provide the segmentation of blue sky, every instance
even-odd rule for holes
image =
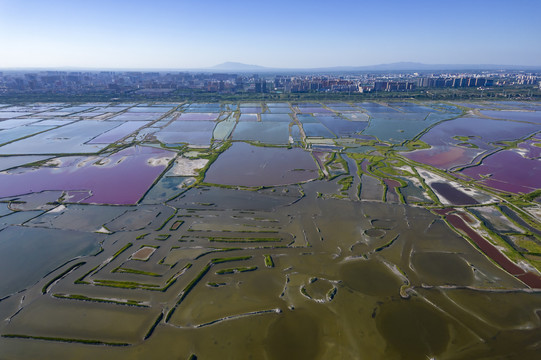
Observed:
[[[272,1],[208,0],[107,0],[0,0],[0,68],[25,67],[146,68],[192,68],[212,66],[227,61],[233,61],[272,67],[301,68],[352,65],[367,65],[405,61],[439,64],[481,64],[541,65],[541,0],[381,0],[377,1],[349,0]]]

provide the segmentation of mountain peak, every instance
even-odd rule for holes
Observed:
[[[257,65],[253,65],[236,62],[225,62],[220,64],[219,64],[212,67],[209,69],[218,70],[223,70],[244,71],[254,71],[267,69],[265,67]]]

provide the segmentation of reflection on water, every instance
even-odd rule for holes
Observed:
[[[78,134],[77,127],[65,125],[62,131],[50,130],[51,134],[65,134],[52,145],[95,152],[104,148],[85,144],[91,134],[97,142],[108,143],[154,121],[155,137],[145,137],[146,146],[117,142],[93,157],[75,154],[1,172],[0,196],[0,318],[0,358],[74,358],[91,359],[196,358],[205,359],[533,359],[539,357],[541,294],[537,269],[541,252],[535,215],[540,212],[528,196],[515,197],[484,188],[483,183],[501,180],[504,173],[492,166],[492,177],[484,177],[472,186],[463,175],[440,171],[404,158],[404,151],[422,148],[395,144],[414,137],[436,122],[460,115],[455,107],[439,104],[398,103],[322,104],[184,104],[132,104],[91,110],[104,121],[77,121],[90,134]],[[483,119],[479,123],[498,123],[485,136],[467,126],[473,119],[439,123],[425,135],[427,139],[441,130],[439,148],[411,158],[447,168],[486,150],[507,146],[492,141],[527,135],[535,124]],[[483,169],[512,152],[526,161],[536,161],[534,140],[519,140],[523,147],[496,152],[470,171]],[[6,168],[49,158],[24,156],[3,161]],[[521,186],[535,188],[517,169],[508,182],[523,181]],[[465,151],[465,143],[481,147],[480,151]],[[28,140],[3,149],[22,149]],[[172,141],[168,151],[159,139]],[[365,129],[378,139],[358,134]],[[39,154],[44,144],[30,147]]]

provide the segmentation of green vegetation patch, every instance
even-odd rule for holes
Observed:
[[[110,303],[120,305],[134,306],[141,307],[149,307],[148,305],[142,304],[138,301],[132,300],[121,301],[109,299],[95,298],[88,297],[84,295],[71,294],[67,295],[63,294],[54,294],[53,297],[63,299],[77,300],[84,301],[104,303]]]
[[[220,258],[215,258],[211,260],[211,264],[218,264],[227,262],[238,261],[248,260],[252,258],[252,256],[240,256],[238,257]]]
[[[273,268],[274,266],[274,262],[271,256],[272,255],[266,254],[265,253],[264,258],[265,266],[269,268]]]
[[[126,273],[142,275],[150,276],[155,277],[160,277],[163,275],[156,273],[139,270],[134,269],[124,268],[123,268],[120,267],[115,269],[111,272],[116,273]]]
[[[352,176],[347,176],[337,181],[337,183],[342,186],[341,187],[340,191],[342,192],[344,191],[348,191],[353,183],[354,177]]]
[[[105,342],[97,340],[79,339],[69,338],[53,337],[33,336],[17,334],[3,334],[2,337],[7,338],[31,339],[36,340],[54,341],[61,342],[74,343],[78,343],[90,345],[113,346],[129,346],[129,343],[109,342]]]
[[[216,274],[219,275],[230,274],[246,272],[254,271],[258,269],[258,267],[256,266],[252,266],[250,267],[240,267],[225,269],[220,270],[216,271]]]
[[[234,242],[247,243],[268,242],[278,242],[282,241],[282,238],[272,237],[260,237],[262,238],[252,237],[241,238],[235,237],[208,237],[209,242]]]
[[[130,241],[130,243],[128,243],[114,254],[111,260],[111,261],[118,257],[120,254],[132,246],[133,245]]]

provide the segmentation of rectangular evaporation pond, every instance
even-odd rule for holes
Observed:
[[[351,108],[351,105],[350,105],[346,103],[340,102],[342,103],[324,103],[324,105],[330,108],[339,107],[347,107]]]
[[[171,109],[174,108],[178,107],[179,103],[155,103],[157,104],[149,105],[151,107],[162,107],[166,108],[167,107]],[[144,106],[141,104],[137,106]]]
[[[303,113],[317,113],[330,114],[334,113],[332,111],[324,108],[312,108],[314,107],[308,108],[306,108],[302,107],[304,108],[299,108],[302,114]]]
[[[160,107],[141,107],[138,106],[130,108],[127,112],[128,113],[159,113],[163,114],[168,112],[174,108],[175,107],[166,107],[168,108]]]
[[[504,150],[493,154],[485,158],[480,165],[464,169],[462,173],[475,179],[478,179],[486,185],[497,189],[514,193],[528,193],[540,187],[541,171],[541,167],[538,160],[525,158],[517,152],[510,150]],[[486,178],[489,173],[491,176]]]
[[[377,103],[369,102],[363,102],[361,103],[356,103],[355,105],[359,106],[371,113],[398,113],[399,111],[390,107],[382,105]]]
[[[106,112],[102,110],[98,110],[100,111],[92,111],[79,114],[77,114],[77,117],[86,119],[93,118],[98,116],[102,116],[106,114],[112,114],[112,112],[110,113]]]
[[[288,123],[293,121],[289,114],[269,114],[265,113],[260,115],[261,117],[261,121],[267,122],[271,121],[272,122],[286,122]]]
[[[214,121],[218,118],[218,114],[214,113],[182,113],[178,119],[184,121],[184,120],[189,121]]]
[[[149,121],[144,122],[142,121],[128,121],[123,123],[115,128],[106,132],[87,142],[89,144],[110,144],[115,142],[129,135],[144,126],[150,123]]]
[[[164,115],[161,113],[132,113],[126,112],[108,119],[106,120],[111,121],[151,121],[156,120],[162,116]]]
[[[246,122],[244,121],[251,122],[255,122],[259,121],[258,119],[258,115],[256,114],[241,114],[239,118],[239,122],[240,121]]]
[[[470,149],[456,146],[446,145],[434,145],[429,149],[425,149],[409,152],[401,153],[402,156],[415,161],[433,166],[440,169],[448,169],[457,166],[470,164],[475,158],[484,151],[480,149]]]
[[[4,130],[0,130],[0,144],[4,144],[12,141],[48,130],[53,128],[52,126],[48,127],[46,126],[42,126],[26,125],[28,126],[23,126],[15,128]],[[1,152],[4,147],[0,147],[0,153],[5,154]]]
[[[367,122],[369,121],[369,117],[367,114],[360,112],[343,112],[341,115],[349,120],[354,121]]]
[[[317,119],[339,137],[344,136],[350,136],[356,133],[360,132],[364,130],[368,124],[367,122],[357,122],[345,120],[338,117],[328,116],[323,116],[321,117],[317,117]]]
[[[8,119],[15,118],[23,116],[27,116],[33,114],[32,112],[21,112],[3,111],[5,112],[0,112],[0,119]]]
[[[431,129],[423,138],[435,139],[442,138],[450,139],[455,136],[476,136],[486,143],[490,142],[506,140],[515,140],[526,136],[534,132],[539,130],[539,126],[535,124],[517,122],[501,120],[494,120],[482,118],[461,118],[463,117],[444,122]]]
[[[72,107],[68,107],[56,110],[59,112],[69,113],[73,113],[80,112],[88,110],[92,108],[94,108],[94,106],[70,106]]]
[[[377,137],[380,141],[384,141],[394,143],[400,143],[406,140],[410,140],[427,128],[431,124],[424,121],[414,121],[392,120],[381,120],[373,118],[367,128],[363,132],[364,135],[369,135]]]
[[[311,137],[332,138],[336,138],[336,136],[326,127],[323,124],[319,123],[303,123],[303,128],[305,133],[307,137]]]
[[[252,107],[242,108],[242,106],[240,110],[242,114],[243,113],[257,113],[255,114],[261,113],[261,107]]]
[[[321,104],[317,103],[299,103],[294,105],[296,105],[296,106],[300,108],[305,107],[321,107]]]
[[[70,119],[65,119],[61,120],[57,119],[52,119],[50,120],[46,120],[40,121],[34,124],[34,125],[43,126],[62,126],[75,121],[76,120]]]
[[[216,124],[215,122],[211,121],[186,121],[176,120],[164,128],[163,130],[169,132],[184,132],[201,131],[205,131],[212,132]]]
[[[117,123],[87,120],[83,120],[63,126],[59,128],[42,133],[0,147],[0,154],[7,155],[41,154],[64,153],[93,153],[103,149],[106,145],[95,144],[91,145],[86,145],[85,143],[102,133],[112,129],[117,125]],[[48,127],[43,126],[36,127],[38,131],[42,131]],[[2,139],[2,135],[0,131],[0,142]],[[20,128],[13,130],[19,130]]]
[[[127,109],[130,106],[108,106],[110,107],[105,107],[102,109],[101,110],[105,112],[109,112],[114,113],[122,111]]]
[[[233,140],[248,141],[257,141],[262,143],[275,144],[287,144],[289,141],[289,124],[284,122],[239,122],[236,127],[233,133]]]
[[[186,143],[192,145],[197,145],[207,147],[209,146],[213,135],[212,131],[200,131],[180,132],[160,131],[155,134],[156,138],[161,142],[167,144],[173,144]]]
[[[433,112],[436,110],[424,106],[406,102],[393,102],[395,103],[390,103],[388,104],[394,108],[396,108],[404,112],[411,113],[424,113]]]
[[[427,117],[428,113],[404,113],[398,112],[396,113],[381,113],[373,114],[372,117],[373,120],[382,121],[406,121],[410,122],[417,121],[424,121]],[[447,115],[446,113],[441,115]]]
[[[221,111],[222,110],[218,107],[216,108],[210,107],[206,107],[194,108],[190,107],[186,109],[185,108],[184,113],[220,113]]]
[[[69,113],[63,112],[56,110],[54,111],[47,111],[36,114],[37,116],[46,117],[65,117],[71,114]]]
[[[46,160],[52,158],[51,156],[9,156],[7,157],[0,157],[0,171],[5,171],[3,170],[14,168],[23,165],[35,162]]]
[[[12,226],[0,231],[0,272],[5,275],[0,283],[0,298],[24,289],[34,284],[47,274],[68,261],[76,257],[90,255],[97,252],[100,248],[99,241],[103,240],[103,235],[75,231]]]
[[[15,128],[29,124],[35,123],[43,119],[12,119],[10,120],[0,120],[0,130],[3,130]]]
[[[185,191],[187,186],[183,185],[189,181],[194,178],[188,177],[184,177],[172,176],[170,177],[164,176],[147,192],[145,196],[141,202],[143,204],[161,204]]]
[[[86,190],[92,192],[92,196],[84,201],[88,203],[125,205],[123,204],[135,204],[163,171],[175,153],[166,150],[148,147],[137,146],[128,148],[102,159],[93,161],[79,157],[63,158],[69,165],[54,168],[48,167],[22,169],[16,173],[8,172],[0,172],[0,182],[6,186],[0,187],[0,197],[5,197],[47,190]]]
[[[319,123],[319,122],[313,115],[309,114],[299,114],[298,113],[297,118],[301,123]]]
[[[287,103],[267,103],[267,107],[272,109],[275,108],[290,108],[290,105]]]
[[[293,111],[292,109],[288,107],[289,108],[276,107],[278,108],[269,108],[269,112],[272,114],[288,114],[293,113]]]
[[[336,112],[340,113],[344,112],[348,112],[359,111],[359,109],[351,107],[328,107],[331,109]]]
[[[494,111],[484,110],[480,112],[486,116],[498,119],[504,119],[522,121],[532,122],[537,123],[541,123],[541,112],[533,112],[511,111]]]

